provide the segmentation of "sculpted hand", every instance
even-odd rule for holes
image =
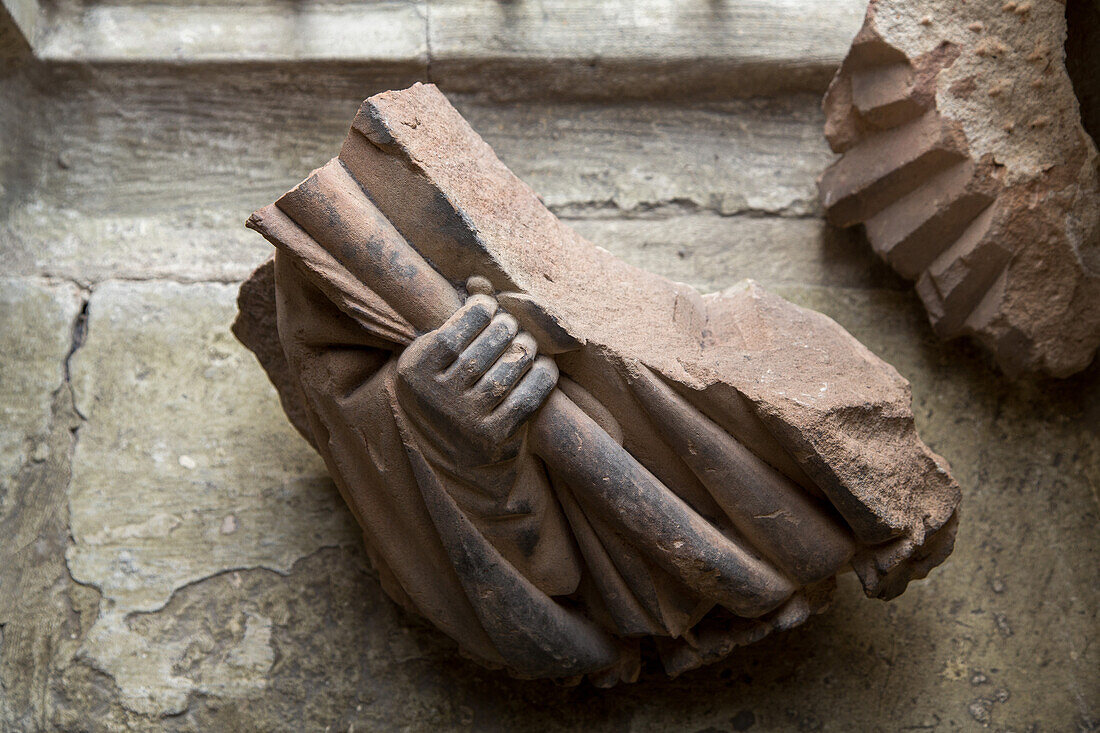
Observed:
[[[555,387],[559,371],[552,358],[537,355],[537,342],[529,333],[520,330],[517,320],[511,315],[499,310],[496,300],[488,295],[474,294],[442,327],[416,338],[399,357],[397,365],[397,395],[403,408],[415,416],[453,450],[456,459],[468,464],[479,465],[514,456],[521,440],[519,430],[536,412]]]

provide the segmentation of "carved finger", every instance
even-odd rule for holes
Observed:
[[[488,326],[496,312],[497,306],[496,300],[481,293],[471,297],[439,328],[422,337],[426,342],[417,360],[416,367],[436,371],[440,371],[450,366],[471,342]]]
[[[510,314],[498,312],[487,327],[470,343],[448,370],[447,378],[456,378],[464,389],[477,382],[505,352],[513,342],[519,331],[518,321]],[[528,336],[532,352],[537,348],[532,337]]]
[[[531,365],[537,355],[537,345],[529,334],[524,337],[517,337],[497,360],[470,390],[476,400],[490,409],[494,408],[518,382]]]
[[[497,422],[497,426],[504,436],[510,436],[539,409],[554,389],[557,383],[559,374],[558,367],[552,358],[540,355],[531,367],[519,382],[503,400],[493,412],[492,419]]]

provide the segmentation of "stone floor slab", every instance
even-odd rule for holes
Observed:
[[[64,385],[67,357],[72,345],[76,320],[81,310],[81,296],[77,288],[68,283],[57,283],[37,278],[0,278],[0,387],[0,482],[0,516],[6,511],[5,500],[12,481],[22,465],[31,460],[44,460],[43,451],[49,450],[44,439],[49,431],[54,393]]]
[[[82,645],[81,656],[117,681],[124,706],[149,714],[178,713],[194,690],[238,696],[262,689],[275,652],[270,645],[271,619],[260,616],[251,617],[237,644],[209,674],[207,688],[175,667],[189,647],[186,639],[159,645],[129,627],[129,614],[160,610],[178,589],[230,570],[260,568],[286,573],[297,560],[322,548],[358,543],[358,534],[320,462],[280,412],[272,390],[252,358],[227,331],[234,313],[236,287],[217,284],[104,282],[90,298],[87,341],[72,359],[75,405],[85,419],[74,457],[69,503],[72,544],[66,559],[76,581],[98,588],[104,598],[99,617]]]

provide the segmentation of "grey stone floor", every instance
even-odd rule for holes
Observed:
[[[710,291],[750,276],[787,297],[830,314],[912,382],[915,412],[923,439],[949,460],[965,493],[957,548],[947,563],[889,605],[863,597],[852,577],[843,578],[835,607],[804,626],[737,653],[727,662],[668,681],[656,673],[610,691],[511,680],[463,661],[447,638],[397,610],[382,594],[360,548],[357,530],[317,459],[287,424],[258,365],[229,335],[237,283],[268,254],[265,242],[241,227],[246,216],[334,154],[361,97],[424,77],[417,68],[372,71],[356,64],[269,65],[58,64],[26,64],[0,79],[0,256],[0,661],[0,730],[190,730],[871,731],[928,730],[1090,731],[1100,729],[1100,590],[1100,366],[1063,382],[1007,382],[970,345],[937,343],[910,288],[878,264],[859,235],[831,230],[821,221],[812,181],[831,158],[822,138],[818,93],[797,92],[762,98],[697,101],[495,99],[458,93],[455,103],[508,164],[584,235],[632,263]]]

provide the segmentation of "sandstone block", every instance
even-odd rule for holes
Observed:
[[[364,101],[339,156],[248,221],[277,247],[277,256],[242,287],[236,333],[261,359],[297,429],[317,448],[364,530],[367,547],[387,593],[452,636],[476,661],[529,677],[590,677],[599,685],[638,678],[638,636],[652,636],[670,675],[719,659],[736,647],[798,624],[828,603],[837,572],[854,566],[868,594],[891,599],[948,556],[953,540],[958,489],[945,465],[915,436],[907,382],[831,320],[771,295],[750,281],[708,296],[623,263],[562,225],[432,86],[419,85]]]
[[[1063,378],[1088,366],[1100,342],[1100,166],[1095,144],[1084,128],[1064,55],[1067,32],[1065,4],[1054,2],[980,2],[872,0],[864,23],[825,98],[826,134],[834,151],[843,154],[818,181],[828,220],[839,226],[862,225],[874,250],[903,276],[914,280],[936,332],[945,338],[972,336],[990,350],[1006,373],[1039,372]]]

